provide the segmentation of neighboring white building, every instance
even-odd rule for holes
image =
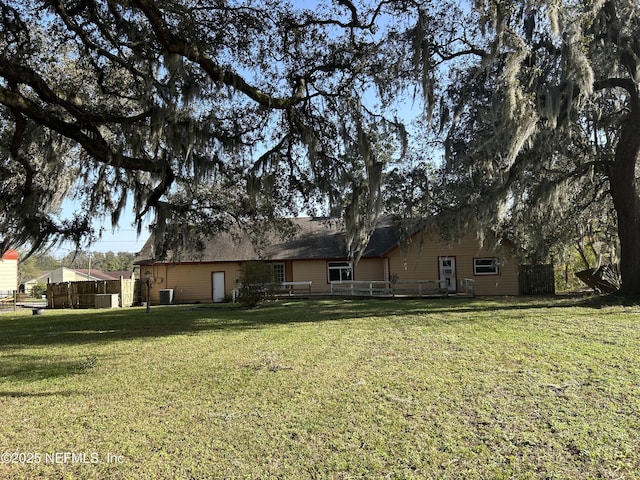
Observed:
[[[133,278],[133,272],[104,272],[94,269],[75,269],[64,267],[60,267],[55,270],[42,273],[39,277],[30,280],[24,283],[24,291],[29,292],[37,284],[43,284],[67,282],[106,280],[117,280],[121,277],[128,279]]]
[[[15,250],[9,250],[3,254],[0,260],[0,295],[6,295],[14,292],[18,287],[18,252]]]

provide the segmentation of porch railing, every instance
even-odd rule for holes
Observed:
[[[421,297],[425,296],[444,295],[474,295],[474,280],[465,278],[460,280],[457,290],[453,292],[449,291],[446,281],[441,280],[395,281],[344,281],[330,282],[330,296],[359,296],[382,297],[411,296]],[[313,292],[311,281],[303,282],[286,282],[276,285],[275,296],[301,296],[326,295],[326,290]],[[232,293],[232,301],[237,303],[239,290],[235,288]]]
[[[330,294],[338,296],[342,295],[357,296],[420,296],[459,294],[474,295],[474,279],[460,279],[459,288],[453,292],[449,291],[446,281],[442,280],[394,281],[339,281],[330,283]]]
[[[305,294],[311,295],[312,289],[312,281],[299,281],[297,282],[282,282],[280,285],[280,289],[276,291],[276,295],[285,295],[291,296]]]

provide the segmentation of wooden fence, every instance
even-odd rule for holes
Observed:
[[[534,295],[555,294],[555,288],[554,267],[550,264],[543,264],[541,265],[520,265],[520,294],[527,295]]]
[[[136,297],[135,292],[135,280],[123,279],[118,280],[65,282],[47,285],[47,308],[95,308],[96,304],[96,295],[107,294],[119,294],[119,307],[129,307],[134,305]]]

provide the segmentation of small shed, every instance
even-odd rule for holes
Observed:
[[[14,294],[12,293],[18,289],[18,262],[19,256],[17,250],[9,250],[3,254],[0,260],[0,295]]]

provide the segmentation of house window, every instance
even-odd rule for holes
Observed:
[[[498,262],[497,258],[474,258],[474,275],[498,275]]]
[[[329,282],[349,281],[353,280],[352,267],[351,262],[328,262],[328,276]]]
[[[285,263],[270,263],[269,265],[272,270],[272,282],[280,284],[286,282],[285,269]]]

